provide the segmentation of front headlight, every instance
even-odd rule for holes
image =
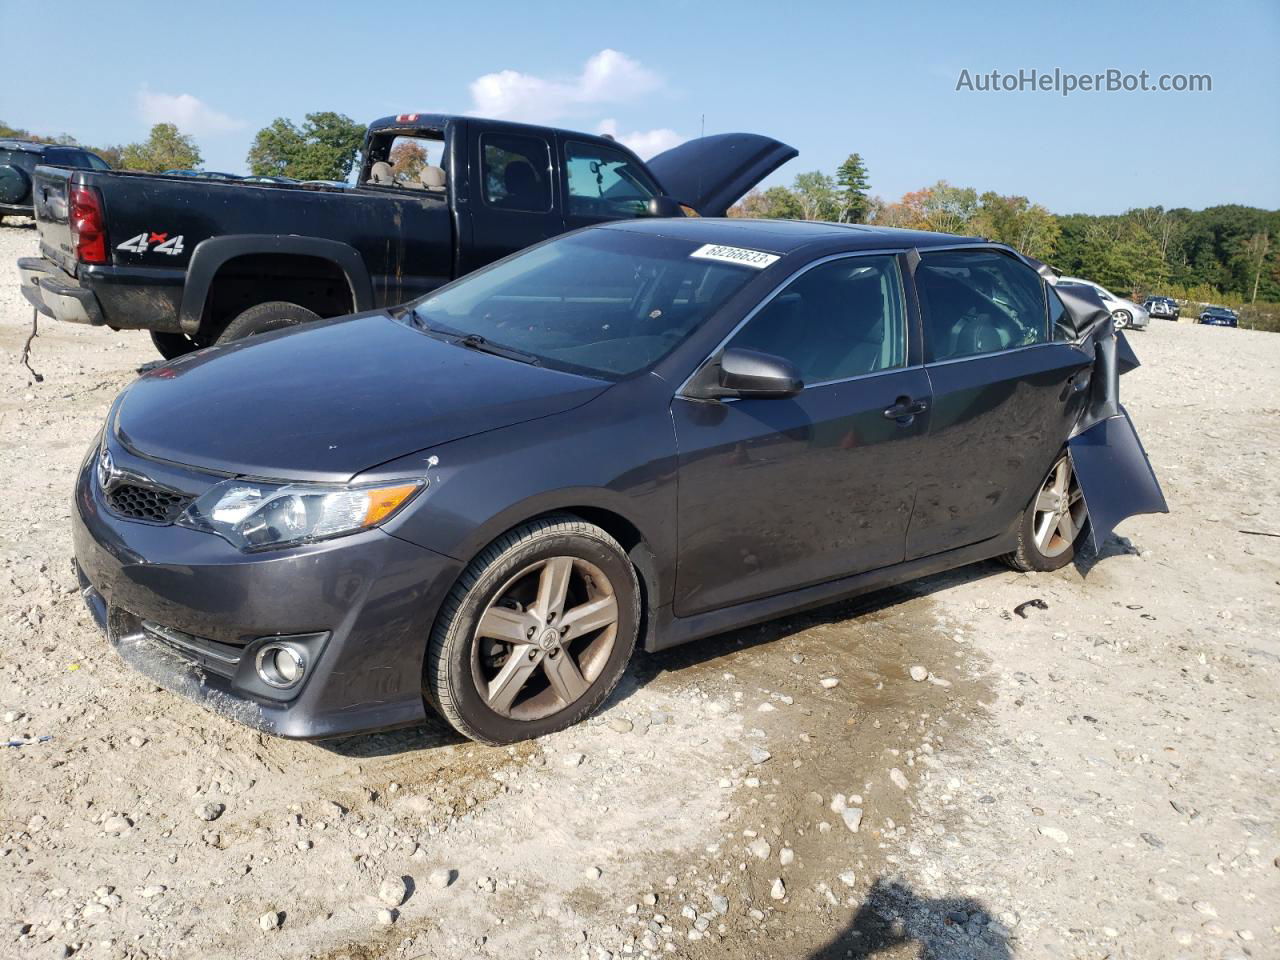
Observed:
[[[244,551],[278,547],[346,535],[376,526],[390,518],[427,485],[425,480],[402,481],[392,484],[350,486],[303,483],[280,484],[233,479],[217,484],[191,504],[177,520],[178,524],[217,534]]]

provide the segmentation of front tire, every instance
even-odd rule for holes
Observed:
[[[506,744],[541,736],[575,725],[596,710],[619,682],[634,650],[640,622],[640,590],[635,570],[622,547],[605,530],[569,515],[558,515],[527,523],[492,542],[465,570],[445,600],[430,638],[425,667],[424,693],[447,721],[464,736],[489,744]]]
[[[320,319],[319,314],[297,304],[283,301],[272,301],[255,305],[242,312],[231,321],[218,337],[217,342],[221,344],[235,341],[243,338],[312,322]]]
[[[1023,572],[1049,572],[1062,568],[1073,560],[1076,548],[1088,524],[1087,508],[1068,453],[1063,452],[1055,461],[1032,501],[1024,510],[1020,522],[1016,549],[1003,558],[1013,569]]]
[[[1114,325],[1116,329],[1125,329],[1130,325],[1132,318],[1129,312],[1124,310],[1117,310],[1113,315]]]

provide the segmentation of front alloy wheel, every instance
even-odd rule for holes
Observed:
[[[1129,312],[1124,310],[1119,310],[1112,313],[1115,329],[1124,329],[1130,325],[1132,318]]]
[[[607,664],[617,637],[618,608],[613,585],[597,566],[572,556],[555,556],[525,568],[507,582],[479,619],[472,648],[473,679],[489,707],[502,716],[518,720],[538,720],[568,708],[582,698]]]
[[[530,522],[496,539],[470,563],[444,601],[432,632],[425,664],[424,696],[463,735],[486,743],[503,744],[544,735],[580,722],[602,703],[620,679],[634,649],[640,620],[639,585],[634,567],[622,547],[605,530],[571,515],[558,515]]]
[[[1023,513],[1020,523],[1017,549],[1004,558],[1013,568],[1022,571],[1051,571],[1063,567],[1073,559],[1076,545],[1088,523],[1087,507],[1069,455],[1063,452],[1050,469],[1036,496]]]

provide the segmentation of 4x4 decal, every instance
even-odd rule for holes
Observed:
[[[184,252],[183,235],[177,235],[171,238],[167,233],[143,232],[117,245],[117,250],[141,254],[149,252],[158,253],[176,256]]]

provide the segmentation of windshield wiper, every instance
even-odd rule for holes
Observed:
[[[537,356],[487,341],[485,337],[473,333],[460,337],[456,342],[463,346],[482,352],[514,360],[532,365],[539,365],[541,361]]]

